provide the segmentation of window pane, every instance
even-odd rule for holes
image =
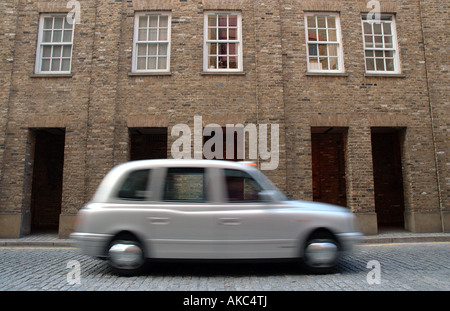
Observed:
[[[375,51],[375,57],[380,58],[384,57],[384,55],[383,51]]]
[[[237,53],[237,44],[231,43],[229,45],[229,55],[236,55]]]
[[[73,29],[73,25],[69,24],[67,18],[65,18],[64,21],[64,29],[68,30],[72,30]]]
[[[41,67],[41,71],[49,71],[50,67],[50,59],[43,59],[42,62]]]
[[[147,53],[147,45],[145,44],[139,44],[137,45],[138,49],[138,56],[145,56]]]
[[[383,71],[385,70],[384,65],[384,59],[376,59],[376,70],[379,71]]]
[[[384,39],[385,44],[385,48],[393,48],[393,43],[392,36],[385,36]]]
[[[367,57],[372,57],[373,59],[374,55],[374,51],[365,51],[366,58]]]
[[[328,64],[328,58],[320,58],[320,62],[322,66],[323,71],[324,70],[328,70],[329,69]]]
[[[315,28],[316,26],[315,16],[308,16],[307,19],[307,26],[311,28]]]
[[[382,27],[380,23],[375,23],[373,24],[374,28],[373,26],[374,30],[374,34],[376,34],[381,35],[382,33]]]
[[[371,36],[365,36],[365,47],[368,48],[373,48],[373,37]]]
[[[149,27],[158,27],[158,16],[149,16]]]
[[[219,15],[218,19],[219,21],[219,26],[227,26],[227,22],[228,16],[226,15]]]
[[[53,18],[51,17],[47,17],[45,18],[44,19],[44,29],[52,29],[53,27]]]
[[[221,44],[223,43],[219,44],[218,43],[219,49],[219,55],[227,55],[228,53],[227,44],[225,43]]]
[[[327,50],[327,45],[323,44],[321,45],[319,45],[319,55],[322,56],[326,56],[328,55]]]
[[[148,60],[147,65],[147,69],[150,70],[155,70],[156,68],[156,57],[149,57]]]
[[[63,49],[63,55],[61,56],[66,57],[70,57],[71,55],[71,48],[73,47],[69,46],[64,46]]]
[[[167,57],[159,57],[158,60],[158,69],[164,70],[162,69],[167,69]]]
[[[217,55],[217,44],[215,43],[211,43],[207,44],[209,45],[209,50],[208,48],[209,54],[213,55]]]
[[[255,201],[259,201],[259,193],[263,188],[247,173],[242,171],[236,170],[230,170],[226,169],[224,171],[226,186],[226,193],[228,202],[238,202]]]
[[[161,44],[159,44],[159,55],[163,56],[167,56],[168,50],[168,45],[163,43]]]
[[[394,57],[394,52],[392,51],[385,51],[385,57],[392,58]]]
[[[375,43],[375,48],[383,48],[383,42],[382,38],[384,37],[381,36],[376,36],[374,37]]]
[[[317,58],[310,58],[309,61],[309,66],[310,70],[320,70],[322,69],[321,65],[318,60]]]
[[[50,57],[51,55],[51,48],[52,50],[51,46],[44,46],[43,49],[43,57]]]
[[[364,34],[372,34],[372,27],[370,23],[363,23],[364,27]]]
[[[63,29],[63,17],[55,17],[54,24],[54,29]]]
[[[63,42],[71,42],[72,40],[72,31],[70,30],[65,30],[64,33],[63,38]]]
[[[137,170],[139,171],[134,171],[129,174],[121,186],[118,192],[118,197],[122,199],[137,200],[145,200],[148,194],[147,190],[148,188],[149,170]]]
[[[208,68],[213,69],[217,69],[217,60],[215,56],[211,57],[209,57],[208,62]]]
[[[232,69],[236,69],[238,68],[238,64],[237,57],[235,57],[231,56],[230,58],[229,56],[229,68]]]
[[[147,29],[140,29],[138,32],[138,41],[147,41]]]
[[[139,19],[139,26],[140,28],[144,28],[148,26],[147,25],[148,17],[146,16],[140,16]]]
[[[208,31],[208,39],[211,40],[217,40],[217,28],[209,28]]]
[[[159,27],[168,27],[168,16],[160,16],[160,23]]]
[[[321,30],[323,29],[319,29],[318,32],[318,40],[321,41],[328,41],[327,38],[327,31],[325,29]]]
[[[327,23],[328,21],[328,28],[336,28],[336,18],[333,16],[328,16]]]
[[[145,70],[146,68],[146,58],[144,57],[138,57],[137,62],[137,69],[140,70]]]
[[[232,26],[236,27],[237,25],[237,16],[235,15],[230,15],[229,18],[229,26],[234,27]]]
[[[52,57],[54,58],[57,57],[61,57],[61,48],[63,47],[59,46],[54,46],[53,49]]]
[[[309,44],[309,55],[312,56],[317,56],[318,54],[318,45],[316,44]]]
[[[329,60],[330,70],[339,70],[338,62],[338,58],[336,57],[330,57]]]
[[[209,15],[208,18],[208,26],[217,26],[217,16],[215,15]]]
[[[229,40],[237,40],[237,29],[233,28],[229,29]]]
[[[149,44],[148,47],[148,55],[156,56],[157,54],[158,47],[157,44]]]
[[[167,29],[160,29],[159,38],[159,40],[163,41],[167,41],[168,39],[168,33]]]
[[[51,71],[59,71],[60,69],[60,59],[52,59],[51,66]]]
[[[70,69],[70,59],[63,59],[62,62],[61,67],[61,71],[69,71]]]
[[[42,41],[45,42],[51,42],[51,34],[52,34],[51,30],[49,31],[44,31],[43,33],[43,37]]]
[[[391,23],[383,23],[383,30],[385,35],[390,35],[392,34],[391,29]]]
[[[367,71],[373,71],[375,70],[374,63],[374,59],[372,58],[367,58],[366,61],[366,67]]]
[[[61,42],[62,36],[62,31],[60,30],[55,30],[57,31],[53,31],[53,38],[52,42]]]
[[[228,36],[227,38],[227,29],[225,28],[219,28],[219,40],[227,40]]]
[[[308,29],[308,40],[311,41],[317,41],[316,29]]]
[[[227,57],[225,56],[220,56],[222,57],[218,57],[218,65],[219,69],[226,69],[228,68],[227,64],[228,66]]]
[[[338,56],[338,46],[336,45],[329,45],[328,49],[330,57],[331,56]]]
[[[389,71],[395,71],[394,64],[394,60],[392,59],[386,59],[386,70]]]
[[[163,199],[167,201],[184,201],[201,202],[206,200],[204,180],[204,169],[200,168],[169,168],[167,173],[164,191]]]
[[[155,29],[150,29],[149,32],[149,36],[148,40],[151,41],[157,41],[157,30]]]
[[[328,41],[337,42],[337,34],[336,30],[328,30]]]
[[[317,19],[317,27],[320,28],[326,28],[326,17],[324,16],[318,16]]]

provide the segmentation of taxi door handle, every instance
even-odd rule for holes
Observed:
[[[169,224],[170,222],[170,218],[164,217],[148,217],[149,222],[152,224]]]
[[[225,225],[240,225],[241,223],[241,219],[237,218],[220,218],[219,220],[220,224]]]

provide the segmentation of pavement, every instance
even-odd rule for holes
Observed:
[[[380,244],[403,243],[415,243],[438,242],[450,242],[450,233],[414,233],[402,230],[388,230],[384,231],[381,231],[376,235],[363,236],[360,241],[360,244]],[[60,239],[57,233],[37,233],[18,238],[13,238],[9,239],[5,238],[0,239],[0,246],[36,247],[74,247],[72,239]]]

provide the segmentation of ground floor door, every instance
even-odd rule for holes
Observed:
[[[31,134],[33,137],[34,146],[31,203],[31,232],[53,231],[57,233],[59,224],[59,217],[61,212],[64,156],[65,136],[65,130],[57,128],[32,130]]]
[[[371,136],[372,142],[373,173],[374,179],[375,201],[375,208],[377,215],[378,228],[404,228],[404,194],[402,172],[401,149],[401,130],[396,128],[372,128]]]
[[[138,160],[151,159],[163,159],[167,158],[167,128],[163,127],[148,127],[144,128],[129,128],[130,148],[129,157],[130,161]]]

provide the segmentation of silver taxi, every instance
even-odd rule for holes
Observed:
[[[159,259],[300,259],[307,268],[315,272],[327,272],[335,266],[342,251],[350,250],[351,246],[361,235],[358,231],[354,215],[346,208],[314,202],[288,200],[257,168],[246,163],[212,160],[145,160],[124,163],[112,169],[101,183],[91,201],[80,210],[77,217],[75,232],[70,236],[86,255],[107,258],[113,272],[124,275],[136,274],[141,271],[148,258]]]

